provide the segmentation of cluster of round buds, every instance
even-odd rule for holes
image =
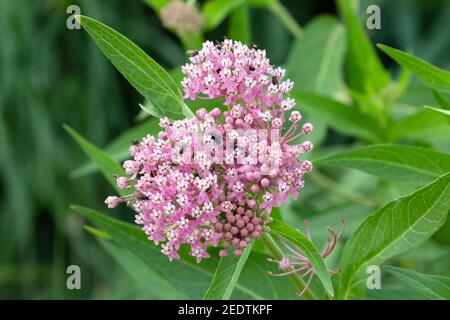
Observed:
[[[194,118],[171,122],[166,117],[160,120],[161,131],[157,138],[149,136],[131,146],[130,153],[133,159],[123,162],[127,177],[117,177],[117,186],[124,189],[132,189],[130,195],[125,197],[108,197],[105,202],[111,208],[122,202],[126,202],[137,210],[136,223],[141,224],[149,239],[162,244],[162,253],[173,259],[179,258],[177,251],[181,244],[191,245],[191,253],[198,261],[208,256],[206,249],[208,245],[224,246],[219,255],[224,256],[230,252],[239,256],[249,243],[268,230],[271,208],[281,206],[291,195],[296,199],[304,184],[304,174],[312,171],[312,162],[299,160],[299,156],[313,149],[312,142],[294,143],[299,136],[311,134],[313,127],[309,122],[300,126],[301,114],[297,111],[288,111],[296,104],[293,100],[284,96],[293,85],[289,80],[281,82],[285,70],[270,66],[263,50],[247,47],[238,42],[225,40],[215,45],[208,41],[183,69],[188,76],[183,82],[188,97],[194,99],[205,90],[209,90],[212,98],[225,98],[229,108],[223,112],[218,108],[208,111],[203,108],[198,109]],[[194,77],[197,84],[189,83]],[[230,91],[224,87],[235,88]]]
[[[223,257],[228,254],[226,249],[234,246],[234,255],[241,255],[243,249],[254,239],[258,238],[262,231],[268,231],[269,229],[266,225],[270,220],[268,212],[264,210],[257,212],[253,211],[256,206],[256,201],[253,199],[247,202],[247,209],[243,206],[237,207],[229,201],[222,202],[221,208],[225,213],[220,216],[219,220],[215,225],[216,231],[223,233],[223,243],[224,249],[219,252],[219,255]]]
[[[171,0],[167,5],[162,8],[161,12],[160,17],[164,26],[169,29],[173,29],[180,34],[184,34],[189,33],[196,32],[200,31],[204,23],[204,19],[201,13],[198,9],[194,4],[189,4],[183,1],[179,0]]]

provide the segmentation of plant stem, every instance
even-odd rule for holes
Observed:
[[[284,255],[282,251],[274,240],[271,235],[266,232],[264,232],[261,236],[262,241],[266,247],[272,254],[275,258],[279,260],[283,258]],[[304,290],[305,284],[303,281],[297,274],[295,274],[288,276],[291,280],[299,290],[300,291]],[[308,289],[304,294],[303,297],[304,295],[305,300],[315,300],[316,298],[314,294]]]
[[[201,47],[203,40],[203,35],[199,32],[192,32],[194,33],[182,34],[178,34],[178,36],[182,43],[185,50],[192,50],[201,48]]]
[[[362,195],[343,188],[334,181],[329,178],[316,170],[314,173],[310,174],[309,177],[318,184],[334,193],[343,197],[355,203],[374,208],[377,208],[379,205],[377,200],[373,198]]]
[[[287,9],[277,0],[275,1],[271,1],[269,7],[269,8],[274,14],[280,18],[288,30],[292,33],[295,38],[297,38],[301,35],[302,31],[302,29],[291,15]]]

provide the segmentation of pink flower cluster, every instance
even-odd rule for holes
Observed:
[[[190,254],[199,261],[208,256],[207,249],[208,245],[221,246],[220,255],[224,256],[231,252],[238,256],[251,241],[267,231],[272,207],[278,207],[292,195],[295,199],[304,184],[303,175],[312,170],[312,162],[298,160],[299,156],[312,150],[312,143],[308,141],[298,144],[292,142],[300,136],[310,134],[314,128],[308,122],[300,126],[301,114],[297,111],[289,111],[296,103],[285,95],[294,85],[288,80],[282,81],[285,71],[271,66],[263,50],[248,47],[236,41],[225,40],[215,45],[211,42],[205,42],[202,49],[191,56],[191,63],[181,67],[186,76],[183,82],[186,96],[192,99],[201,98],[225,99],[226,112],[216,108],[211,111],[201,108],[197,110],[195,118],[178,120],[171,123],[166,117],[159,120],[162,130],[157,138],[149,136],[129,148],[133,160],[125,161],[124,166],[127,176],[117,178],[117,185],[124,189],[131,188],[134,192],[124,197],[108,197],[105,202],[112,208],[122,201],[132,205],[137,213],[136,222],[156,245],[161,244],[162,251],[170,260],[179,258],[178,251],[180,245],[187,244],[191,249]]]
[[[211,99],[218,98],[225,98],[225,105],[234,105],[238,99],[249,105],[271,107],[275,105],[283,106],[284,110],[293,108],[296,102],[291,98],[283,99],[284,95],[293,88],[293,83],[289,80],[281,81],[285,74],[284,69],[271,66],[264,50],[249,47],[237,41],[227,39],[215,45],[210,41],[205,42],[201,50],[195,52],[190,59],[191,63],[184,65],[181,70],[186,76],[182,83],[185,93],[185,97],[195,100],[200,93]]]

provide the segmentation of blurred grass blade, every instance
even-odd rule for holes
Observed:
[[[129,157],[129,149],[132,139],[140,140],[148,134],[156,136],[160,129],[157,118],[152,118],[150,119],[138,124],[124,132],[106,146],[103,150],[109,157],[115,161],[121,161]],[[87,162],[71,172],[71,178],[78,178],[94,172],[98,170],[98,166],[91,162]]]
[[[304,254],[310,263],[328,295],[333,296],[334,294],[333,286],[326,266],[319,252],[313,243],[302,233],[287,224],[279,220],[275,220],[269,225],[273,233],[280,236],[284,238],[298,247],[303,250]]]
[[[342,0],[337,0],[337,5],[339,12],[345,23],[347,31],[347,40],[348,44],[347,55],[347,75],[350,86],[355,89],[361,92],[365,92],[374,93],[378,92],[389,84],[389,77],[364,30],[357,13],[357,8],[358,1]]]
[[[231,295],[238,280],[242,270],[253,247],[255,241],[252,241],[244,250],[241,256],[237,256],[233,254],[221,258],[218,266],[215,272],[214,277],[204,297],[204,300],[226,300],[230,299]]]
[[[206,20],[205,27],[206,30],[211,30],[215,28],[226,19],[226,18],[234,9],[243,4],[247,0],[210,0],[203,5],[202,12]]]
[[[83,27],[95,41],[104,54],[110,59],[113,64],[132,85],[139,92],[153,105],[152,114],[157,117],[166,116],[172,119],[179,119],[193,116],[192,112],[183,102],[181,93],[178,87],[170,76],[166,71],[135,44],[125,37],[111,28],[93,19],[83,16],[76,16]]]
[[[89,142],[68,125],[64,124],[63,126],[65,130],[69,133],[82,149],[91,160],[94,163],[99,167],[105,178],[115,189],[119,194],[124,195],[129,193],[129,191],[120,189],[117,187],[115,179],[113,178],[113,174],[121,175],[121,176],[125,175],[124,169],[116,162],[109,157],[106,153]]]
[[[386,271],[393,275],[403,283],[414,291],[420,294],[425,296],[429,299],[434,300],[450,300],[450,278],[441,276],[424,274],[409,270],[400,268],[392,267],[384,267],[382,271]]]
[[[450,93],[450,72],[436,67],[425,61],[416,57],[413,55],[391,47],[381,44],[376,45],[384,52],[397,62],[407,69],[427,85],[435,90]]]
[[[249,8],[246,2],[235,9],[230,16],[230,20],[228,30],[228,38],[234,40],[239,41],[250,46],[252,45],[252,40],[250,20]]]
[[[362,113],[356,108],[349,106],[338,101],[327,97],[299,90],[292,90],[292,96],[296,99],[300,109],[304,109],[309,113],[318,117],[322,121],[335,130],[345,135],[354,136],[374,142],[381,142],[379,130],[375,122],[370,118]]]
[[[314,162],[315,165],[319,165],[357,169],[370,174],[384,178],[397,181],[412,181],[418,184],[431,181],[450,171],[450,154],[447,154],[424,148],[391,144],[382,144],[363,147],[336,153],[318,158]]]
[[[366,267],[370,265],[380,265],[385,261],[420,245],[432,236],[445,223],[450,206],[450,172],[440,178],[409,195],[390,202],[377,210],[367,219],[349,239],[344,248],[341,261],[341,267],[343,272],[340,276],[337,298],[342,299],[360,298],[366,290]]]
[[[334,18],[329,16],[320,16],[308,24],[300,37],[295,42],[289,54],[286,67],[287,75],[296,85],[309,92],[332,96],[340,90],[343,86],[343,74],[342,76],[344,57],[346,47],[345,34],[345,30],[342,25]]]

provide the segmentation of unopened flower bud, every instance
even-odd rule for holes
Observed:
[[[130,184],[130,180],[126,177],[118,177],[116,180],[117,185],[120,189],[124,189],[128,188]]]
[[[302,116],[301,116],[300,112],[296,111],[293,111],[290,116],[289,119],[291,122],[296,123],[301,120]]]
[[[304,125],[303,123],[302,130],[303,134],[308,135],[313,131],[313,125],[310,123],[305,123]]]
[[[312,151],[313,147],[313,146],[312,142],[308,141],[306,141],[302,143],[302,147],[305,152],[309,152]]]
[[[312,170],[313,166],[311,162],[309,160],[305,160],[304,162],[303,160],[302,166],[302,170],[306,172],[310,172]]]
[[[108,196],[105,201],[105,204],[107,204],[108,208],[114,208],[120,203],[123,201],[122,199],[116,196]]]

